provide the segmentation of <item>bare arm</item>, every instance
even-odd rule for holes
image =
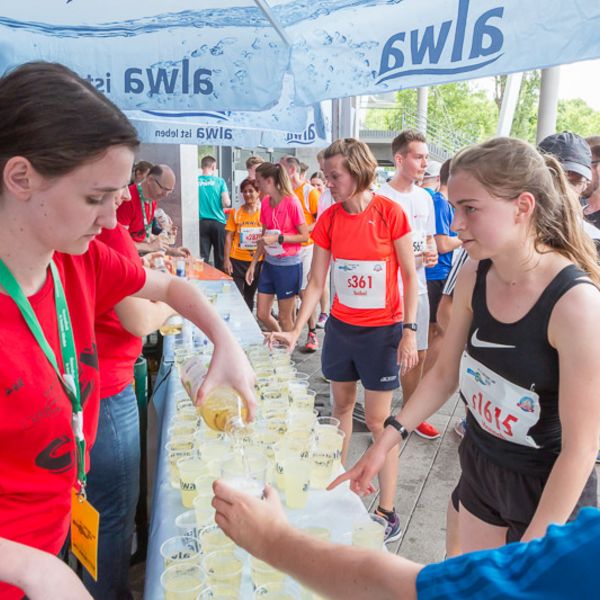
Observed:
[[[457,236],[450,236],[443,234],[439,234],[434,237],[438,252],[440,254],[451,252],[459,247],[463,244]]]
[[[223,208],[227,208],[231,207],[231,200],[228,192],[226,191],[221,193],[221,198],[222,206]]]
[[[30,600],[44,600],[48,598],[60,598],[66,600],[91,600],[91,596],[87,591],[75,573],[64,563],[56,557],[46,552],[15,542],[0,537],[0,581],[16,586],[24,592]]]
[[[234,232],[226,230],[226,233],[224,249],[224,262],[223,260],[224,267],[227,273],[231,275],[233,270],[230,259],[230,255],[234,234]]]
[[[202,386],[197,400],[201,404],[208,391],[219,385],[229,385],[238,391],[246,401],[252,418],[255,412],[256,402],[254,392],[255,375],[244,352],[214,308],[195,285],[181,278],[171,276],[167,274],[146,269],[146,283],[134,296],[167,303],[178,313],[192,322],[202,330],[214,344],[214,351],[209,371]],[[231,364],[235,364],[237,369],[230,369]]]
[[[545,535],[548,525],[552,523],[564,524],[575,507],[584,486],[593,469],[598,450],[598,442],[600,435],[600,404],[597,399],[600,386],[600,372],[597,359],[600,348],[600,324],[597,317],[600,312],[600,296],[599,291],[586,283],[570,289],[557,303],[552,314],[548,328],[549,340],[558,352],[560,380],[559,391],[559,410],[562,432],[562,449],[551,471],[533,518],[522,539],[526,541]]]
[[[390,553],[350,546],[342,546],[314,538],[290,526],[287,522],[276,492],[267,486],[264,500],[260,500],[233,489],[217,480],[213,486],[215,493],[216,522],[236,543],[277,569],[287,573],[319,594],[328,598],[344,600],[396,600],[400,598],[410,600],[416,598],[416,578],[422,566]]]
[[[409,323],[414,323],[416,319],[418,298],[418,283],[412,244],[412,234],[408,233],[393,242],[403,283],[403,321]],[[402,333],[402,337],[398,349],[398,362],[400,366],[401,376],[418,364],[418,355],[416,343],[416,332],[406,329]]]
[[[298,234],[284,234],[283,239],[283,243],[302,243],[308,241],[309,235],[308,231],[308,227],[305,223],[297,226]],[[270,245],[278,242],[278,234],[270,234],[264,235],[263,231],[263,241],[266,245]]]
[[[134,242],[134,243],[139,254],[145,254],[150,252],[163,251],[168,250],[168,245],[167,241],[163,238],[156,236],[152,241],[148,242]]]
[[[140,298],[128,297],[115,306],[115,310],[123,327],[131,334],[140,337],[147,335],[155,331],[171,316],[176,313],[172,307],[162,302],[152,302]]]
[[[416,389],[409,403],[398,413],[397,418],[407,430],[411,431],[440,408],[456,390],[461,356],[467,340],[468,331],[472,320],[471,299],[475,279],[476,263],[467,261],[461,271],[458,278],[449,326],[443,339],[440,354],[432,369],[426,374]],[[371,483],[372,478],[379,472],[389,450],[401,441],[399,433],[393,427],[387,427],[376,443],[371,446],[352,469],[335,479],[329,487],[331,489],[346,480],[351,480],[351,489],[361,495],[373,493],[375,489]]]

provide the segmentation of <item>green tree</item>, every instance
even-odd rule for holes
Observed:
[[[571,131],[584,137],[600,134],[600,111],[594,111],[583,99],[570,99],[559,101],[557,115],[557,123],[556,130],[560,132],[566,130]]]
[[[466,143],[480,141],[494,135],[498,114],[498,110],[493,101],[489,99],[484,91],[474,89],[468,82],[458,82],[430,88],[428,104],[428,120],[427,133],[432,141],[437,141],[452,150]],[[417,92],[413,89],[396,92],[396,107],[381,109],[377,108],[368,110],[364,126],[371,129],[398,131],[408,127],[416,127]]]

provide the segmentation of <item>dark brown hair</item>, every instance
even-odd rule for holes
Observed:
[[[448,159],[441,165],[439,175],[440,181],[440,185],[446,186],[448,182],[450,172],[451,164],[451,159]]]
[[[258,186],[255,180],[256,179],[249,178],[245,178],[240,184],[240,191],[243,192],[246,187],[250,186],[253,187],[258,193],[259,189]]]
[[[403,131],[397,136],[396,136],[392,142],[392,155],[394,156],[398,153],[405,156],[408,151],[411,142],[417,142],[426,143],[426,139],[424,134],[417,130],[409,129]]]
[[[120,145],[135,149],[139,144],[136,131],[121,111],[105,96],[71,70],[57,63],[31,62],[18,67],[0,78],[0,174],[8,160],[15,156],[21,156],[29,160],[37,172],[46,177],[59,177],[90,161],[97,159],[110,147]]]

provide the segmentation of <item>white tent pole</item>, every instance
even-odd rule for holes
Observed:
[[[541,78],[541,84],[538,111],[538,119],[537,126],[536,141],[539,142],[550,134],[555,133],[557,113],[559,84],[560,82],[560,66],[542,69]]]
[[[198,174],[198,149],[196,145],[179,145],[180,159],[181,212],[182,236],[182,240],[183,246],[187,247],[195,256],[200,256],[199,235],[199,215],[198,192],[197,178]]]
[[[429,87],[422,87],[417,89],[417,129],[423,133],[426,133],[427,127],[428,103],[428,95]]]
[[[291,41],[284,29],[273,13],[272,9],[265,0],[254,0],[254,2],[271,24],[283,41],[290,48],[292,45]]]
[[[503,96],[497,128],[496,136],[509,136],[514,118],[519,96],[523,76],[523,72],[508,75],[506,85]]]

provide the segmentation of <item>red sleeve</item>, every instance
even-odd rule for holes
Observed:
[[[332,221],[332,217],[335,210],[335,204],[322,213],[322,214],[317,221],[315,227],[311,233],[312,240],[319,246],[326,250],[330,250],[331,246],[330,230]]]
[[[141,263],[140,258],[135,245],[126,228],[122,225],[119,222],[113,230],[103,229],[96,239],[100,241],[136,263]]]
[[[134,262],[101,242],[93,241],[90,245],[88,252],[95,268],[97,290],[96,303],[96,314],[98,315],[113,307],[124,298],[136,292],[143,287],[146,277],[145,271],[139,262]]]
[[[398,203],[383,197],[381,197],[385,207],[384,214],[386,214],[386,218],[390,229],[392,240],[396,240],[402,237],[411,231],[407,216],[402,208]]]
[[[133,205],[133,201],[126,201],[121,204],[116,213],[117,221],[123,225],[128,228],[133,220],[134,214]]]

